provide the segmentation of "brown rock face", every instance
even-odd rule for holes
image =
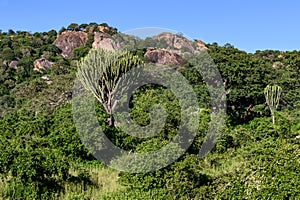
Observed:
[[[159,64],[168,64],[176,66],[182,65],[183,61],[182,57],[178,54],[170,50],[162,49],[155,49],[151,48],[147,50],[147,52],[143,55],[152,62]]]
[[[102,32],[107,32],[111,29],[110,28],[106,26],[101,25],[99,26],[98,27],[99,31]]]
[[[54,64],[54,63],[49,61],[44,58],[38,58],[40,59],[36,59],[34,62],[34,66],[33,70],[38,72],[41,73],[42,73],[42,70],[46,70]]]
[[[14,60],[9,63],[9,67],[14,68],[12,69],[18,70],[17,63],[18,65],[18,61]]]
[[[62,34],[57,36],[57,38],[54,42],[54,45],[61,49],[63,57],[67,58],[71,57],[73,49],[86,44],[88,40],[88,34],[82,31],[64,31],[66,32],[62,32]]]
[[[199,40],[195,40],[195,41],[198,46],[199,47],[203,49],[203,50],[207,50],[208,49],[203,41]]]
[[[164,40],[168,45],[171,49],[176,49],[187,52],[194,53],[197,51],[200,51],[208,49],[206,48],[204,43],[199,41],[199,45],[198,42],[194,43],[186,38],[179,35],[173,34],[168,32],[164,32],[155,36],[154,39],[159,40]]]
[[[94,41],[92,45],[93,48],[101,48],[109,51],[113,51],[121,48],[120,44],[118,43],[108,34],[100,32],[95,32],[94,35]]]

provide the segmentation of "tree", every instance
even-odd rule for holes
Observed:
[[[13,50],[11,48],[7,47],[3,48],[1,55],[2,53],[2,58],[6,60],[10,60],[9,61],[13,60],[15,56]]]
[[[19,189],[26,188],[30,188],[25,195],[29,195],[29,193],[37,193],[37,196],[33,199],[42,199],[41,195],[47,191],[53,191],[58,190],[61,186],[59,185],[69,177],[69,172],[70,162],[68,155],[64,154],[60,149],[52,148],[51,143],[52,138],[47,136],[49,132],[49,127],[52,123],[48,114],[42,115],[25,109],[21,109],[17,111],[9,113],[0,119],[0,171],[1,178],[6,177],[9,182],[20,182]],[[17,199],[24,199],[22,198],[17,198],[15,195],[10,198]]]
[[[106,23],[103,23],[99,24],[99,26],[109,27],[110,26]]]
[[[252,106],[260,105],[265,103],[264,89],[270,82],[275,83],[277,78],[276,71],[272,66],[272,63],[267,63],[264,59],[254,58],[252,55],[233,47],[232,45],[227,44],[226,47],[219,47],[217,44],[209,45],[208,51],[216,66],[217,66],[224,81],[225,91],[228,91],[227,100],[227,113],[233,123],[237,124],[241,123],[245,123],[254,118],[252,110]]]
[[[98,26],[98,24],[96,22],[93,22],[89,23],[89,26],[92,27],[96,25]]]
[[[8,30],[8,35],[15,35],[15,32],[11,29]]]
[[[79,29],[82,30],[89,26],[88,24],[84,23],[79,25]]]
[[[88,53],[90,49],[90,47],[86,46],[81,46],[73,49],[73,53],[74,59],[78,60],[88,54]]]
[[[130,70],[135,67],[139,67],[143,62],[139,57],[134,55],[129,52],[125,51],[108,51],[101,49],[94,49],[89,52],[87,56],[79,62],[78,67],[78,71],[77,76],[87,90],[90,91],[103,106],[105,110],[109,115],[108,122],[109,126],[114,126],[112,112],[115,105],[112,105],[112,98],[115,92],[115,88],[119,80],[124,74]]]
[[[71,23],[67,28],[67,30],[70,30],[75,31],[73,30],[78,31],[79,29],[79,25],[76,23]]]
[[[277,108],[279,104],[280,94],[281,96],[282,88],[280,86],[276,85],[272,86],[268,85],[264,90],[264,94],[265,94],[266,101],[271,112],[272,122],[274,125],[275,123],[275,119],[274,112]]]
[[[68,29],[65,28],[65,27],[63,27],[59,30],[59,34],[60,34]]]
[[[51,30],[47,32],[48,37],[47,42],[48,44],[52,44],[55,40],[57,35],[57,31],[53,30]]]

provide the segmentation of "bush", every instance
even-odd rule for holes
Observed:
[[[12,177],[7,181],[16,181],[23,188],[33,187],[36,194],[41,196],[45,191],[59,190],[61,181],[65,181],[68,176],[69,164],[69,159],[63,154],[59,150],[51,148],[47,139],[42,137],[47,133],[47,118],[38,118],[27,112],[19,112],[17,113],[12,113],[5,116],[4,119],[0,120],[0,132],[2,133],[0,136],[0,173],[8,177]]]

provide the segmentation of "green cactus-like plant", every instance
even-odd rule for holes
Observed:
[[[115,92],[114,89],[115,89],[120,78],[127,72],[133,68],[141,66],[143,62],[139,57],[134,55],[127,51],[108,51],[98,48],[100,49],[92,49],[78,64],[78,69],[77,76],[86,90],[90,91],[103,106],[105,111],[109,114],[108,122],[109,126],[114,126],[113,120],[112,111],[115,105],[112,105],[112,98]]]
[[[277,85],[272,85],[274,86],[267,85],[265,89],[264,88],[264,93],[266,101],[267,104],[271,112],[272,122],[274,125],[275,123],[275,119],[274,112],[277,108],[279,104],[280,97],[281,95],[282,89],[281,87]]]

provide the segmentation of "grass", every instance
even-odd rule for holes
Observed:
[[[105,199],[106,196],[112,193],[122,189],[122,186],[118,184],[117,179],[118,181],[118,171],[102,166],[92,166],[88,165],[83,167],[83,173],[88,174],[91,182],[87,183],[86,181],[74,182],[66,182],[64,185],[64,191],[59,195],[58,199],[64,200],[83,199]],[[71,174],[79,177],[81,171],[75,170],[70,171]]]
[[[51,196],[47,196],[47,198],[58,200],[70,200],[79,199],[77,200],[86,199],[95,200],[101,199],[105,199],[113,193],[120,191],[124,188],[117,183],[118,177],[118,171],[109,168],[104,166],[100,166],[84,165],[81,164],[77,166],[70,170],[70,174],[77,178],[68,180],[62,184],[63,189],[60,193],[56,194],[51,194]],[[1,177],[0,182],[0,199],[16,199],[24,195],[20,194],[27,190],[20,188],[22,187],[18,182],[12,181],[9,182],[9,177]],[[27,198],[32,200],[32,197]]]

